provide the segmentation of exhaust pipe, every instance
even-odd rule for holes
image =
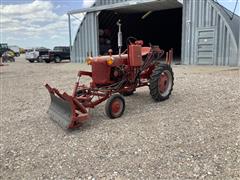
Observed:
[[[122,45],[123,44],[122,41],[122,34],[121,27],[122,23],[121,25],[121,20],[119,19],[117,23],[118,29],[119,29],[118,32],[118,41],[119,55],[121,55],[121,51]]]

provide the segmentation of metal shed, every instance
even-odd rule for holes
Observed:
[[[99,55],[103,49],[110,47],[114,49],[114,44],[116,44],[116,22],[118,18],[123,19],[123,27],[124,37],[137,34],[138,38],[142,39],[147,43],[153,43],[167,50],[168,48],[173,47],[176,53],[176,57],[183,64],[216,65],[227,66],[240,66],[240,17],[236,15],[231,21],[226,12],[227,10],[213,0],[136,0],[97,0],[93,7],[69,12],[70,42],[72,47],[71,52],[71,58],[72,62],[83,62],[88,54],[91,53],[95,56]],[[82,12],[86,13],[72,42],[71,35],[71,15]],[[111,34],[108,46],[103,45],[104,40],[100,35],[106,33]]]

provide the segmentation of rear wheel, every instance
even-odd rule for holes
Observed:
[[[112,119],[116,118],[121,117],[124,112],[125,108],[125,101],[123,97],[119,94],[115,94],[111,96],[107,101],[105,105],[105,111],[108,117]]]
[[[33,63],[35,61],[33,60],[29,60],[30,63]]]
[[[58,56],[56,56],[54,60],[56,64],[57,63],[60,63],[61,62],[61,58]]]
[[[150,80],[150,84],[149,89],[150,87],[150,93],[152,97],[155,101],[163,101],[167,99],[168,99],[171,94],[173,87],[174,81],[174,77],[172,69],[170,65],[163,64],[165,65],[161,65],[154,70],[151,76]]]
[[[46,64],[47,63],[50,63],[52,61],[49,59],[45,59]]]

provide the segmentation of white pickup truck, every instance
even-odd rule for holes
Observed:
[[[27,52],[25,54],[25,56],[26,60],[27,60],[32,63],[36,61],[39,62],[41,62],[42,61],[41,56],[48,55],[48,51],[51,49],[43,48],[34,48],[27,50]]]

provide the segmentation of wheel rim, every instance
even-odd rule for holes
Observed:
[[[118,117],[121,113],[123,109],[123,103],[120,99],[116,99],[112,102],[111,107],[111,112],[114,117]]]
[[[162,96],[167,96],[169,93],[171,89],[172,85],[172,75],[170,71],[166,70],[164,70],[161,74],[159,80],[159,92],[161,95]]]
[[[60,62],[60,58],[58,57],[55,58],[56,62]]]

